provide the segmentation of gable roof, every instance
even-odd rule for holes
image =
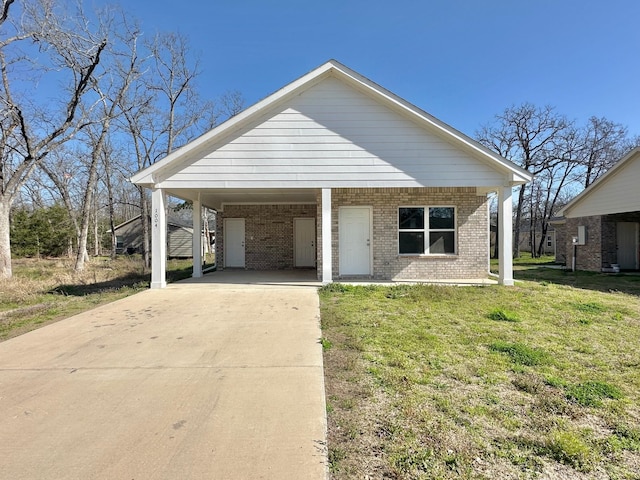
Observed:
[[[178,219],[174,219],[169,217],[167,220],[167,225],[170,226],[181,229],[191,232],[194,231],[192,225],[188,224],[183,220]],[[141,213],[113,227],[115,231],[117,231],[136,221],[139,222],[141,217]],[[111,234],[111,228],[106,232]],[[150,216],[149,219],[150,222]]]
[[[603,175],[573,199],[560,211],[560,215],[571,218],[587,216],[640,211],[640,190],[638,186],[640,179],[640,147],[636,147],[616,163]]]
[[[447,142],[458,147],[487,168],[504,174],[505,181],[509,181],[513,186],[529,182],[532,177],[530,173],[488,149],[472,139],[354,71],[334,60],[331,60],[296,80],[213,129],[173,152],[163,159],[131,176],[131,182],[150,187],[157,186],[169,177],[194,162],[198,155],[204,155],[238,132],[254,123],[267,113],[274,110],[301,95],[328,78],[335,78],[351,87]]]

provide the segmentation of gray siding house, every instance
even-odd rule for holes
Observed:
[[[114,228],[117,242],[116,249],[116,253],[121,254],[133,254],[142,252],[143,238],[142,226],[140,219],[140,214],[120,224]],[[190,258],[193,256],[192,245],[193,229],[177,222],[169,221],[167,224],[167,256],[171,258]]]

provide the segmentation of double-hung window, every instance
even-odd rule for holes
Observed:
[[[404,255],[451,255],[456,253],[456,228],[455,207],[447,206],[440,206],[436,207],[398,207],[398,234],[399,254]]]

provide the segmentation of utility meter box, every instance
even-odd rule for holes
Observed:
[[[585,245],[586,243],[586,226],[578,226],[578,234],[577,236],[572,238],[574,246],[575,245]]]

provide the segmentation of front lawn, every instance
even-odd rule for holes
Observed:
[[[577,274],[526,265],[516,271],[516,278],[531,278],[511,288],[495,286],[476,287],[414,286],[354,287],[333,283],[320,291],[329,425],[329,455],[331,475],[335,479],[366,478],[430,479],[435,478],[640,478],[640,277]]]

